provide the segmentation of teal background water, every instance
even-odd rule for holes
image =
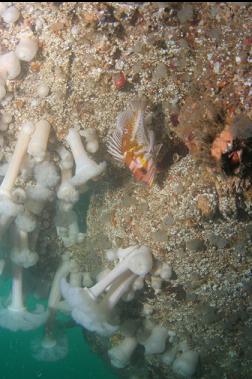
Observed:
[[[92,351],[84,337],[81,328],[77,327],[66,330],[69,347],[69,352],[66,358],[55,362],[43,362],[35,360],[32,356],[31,351],[31,341],[43,335],[43,327],[36,330],[27,332],[13,332],[0,328],[0,379],[19,379],[17,378],[28,379],[38,378],[47,379],[118,379],[118,377],[113,371],[108,362],[104,360],[97,354]],[[8,296],[11,285],[11,281],[1,281],[0,286],[0,294],[1,298]],[[26,302],[30,308],[34,304],[34,300],[31,296]]]
[[[6,329],[0,328],[0,379],[35,379],[39,378],[44,379],[118,379],[119,377],[108,361],[102,358],[96,353],[93,352],[85,339],[81,327],[77,326],[66,330],[69,351],[67,356],[63,359],[53,362],[44,362],[35,360],[32,356],[31,347],[32,341],[43,336],[43,326],[35,330],[26,332],[13,332]],[[91,192],[89,191],[81,196],[80,200],[74,209],[76,211],[79,221],[80,229],[81,233],[86,231],[86,216]],[[6,300],[11,292],[11,287],[12,283],[11,278],[1,276],[0,279],[0,300]],[[25,299],[25,303],[28,309],[32,311],[38,304],[43,304],[46,308],[47,304],[46,299],[38,300],[31,295]],[[1,242],[0,247],[1,256],[9,255],[9,247]],[[59,312],[57,318],[62,321],[67,321],[72,319]]]

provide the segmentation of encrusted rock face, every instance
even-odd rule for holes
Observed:
[[[105,190],[93,195],[88,213],[88,240],[93,240],[93,250],[105,262],[104,248],[127,246],[131,244],[145,244],[151,247],[153,254],[157,261],[165,262],[172,266],[174,272],[170,281],[164,282],[156,295],[151,285],[151,274],[146,281],[147,283],[140,303],[146,307],[151,306],[151,320],[163,324],[175,331],[180,337],[189,339],[193,347],[201,351],[204,362],[203,377],[214,377],[214,365],[231,364],[229,357],[230,351],[237,358],[243,349],[243,333],[249,326],[248,320],[250,309],[251,287],[250,271],[252,258],[251,243],[251,209],[249,204],[241,203],[240,195],[233,188],[233,181],[214,174],[187,155],[171,167],[169,171],[162,179],[161,184],[156,184],[150,189],[135,184],[130,177],[120,186],[113,185],[113,177],[101,185]],[[158,357],[148,359],[150,365],[161,366]],[[235,345],[230,346],[230,339],[235,339]],[[244,359],[244,372],[249,369]],[[223,340],[221,346],[213,341]]]
[[[167,258],[168,254],[173,253],[177,256],[177,252],[186,249],[186,241],[193,239],[203,239],[206,243],[208,230],[218,233],[219,228],[226,224],[242,225],[241,217],[249,220],[251,213],[249,204],[241,203],[242,196],[236,191],[233,180],[212,174],[210,170],[197,162],[188,155],[171,167],[169,171],[160,180],[160,184],[156,183],[151,189],[135,183],[130,177],[122,186],[113,186],[113,176],[107,182],[105,181],[99,186],[106,190],[92,197],[88,215],[88,235],[93,236],[102,232],[114,246],[127,245],[134,243],[145,243],[152,247],[155,256],[159,259]],[[240,233],[234,229],[229,231],[228,238],[235,234],[239,237]]]

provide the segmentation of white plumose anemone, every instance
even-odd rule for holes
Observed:
[[[39,258],[37,253],[29,248],[28,235],[29,234],[25,231],[21,230],[17,230],[15,234],[14,235],[14,245],[11,251],[10,257],[13,263],[24,268],[28,268],[34,266],[37,262]]]
[[[68,133],[66,140],[69,145],[73,155],[75,163],[76,168],[75,169],[75,176],[71,179],[71,183],[75,186],[81,186],[85,184],[88,180],[93,179],[97,177],[105,170],[106,166],[106,161],[98,164],[88,156],[81,141],[80,135],[76,129],[71,128]]]
[[[11,197],[11,194],[19,172],[23,160],[26,152],[27,151],[27,147],[34,129],[34,125],[30,122],[26,122],[22,127],[19,133],[18,138],[13,154],[9,163],[3,180],[0,187],[0,237],[22,208],[20,205],[14,203]]]
[[[56,310],[61,299],[60,284],[61,279],[67,276],[70,272],[75,271],[76,271],[77,267],[75,262],[70,260],[67,256],[66,256],[61,263],[59,267],[55,273],[50,292],[48,302],[48,306],[50,311],[54,311]]]
[[[27,310],[23,302],[22,279],[22,268],[14,265],[13,274],[12,289],[11,304],[6,308],[0,308],[0,327],[2,327],[14,331],[21,330],[26,331],[38,328],[40,326],[46,322],[48,316],[48,312],[43,309],[40,309],[32,313]]]
[[[26,122],[28,123],[23,124],[19,133],[17,142],[11,160],[10,160],[6,174],[0,187],[0,195],[4,195],[10,198],[10,193],[14,185],[20,169],[23,160],[32,134],[34,130],[34,125],[30,122]]]
[[[137,339],[134,337],[126,337],[122,342],[115,346],[111,348],[108,352],[111,362],[112,365],[117,368],[122,368],[126,367],[129,362],[132,355],[138,344]]]
[[[99,335],[104,336],[109,336],[115,333],[118,329],[118,322],[114,318],[113,310],[116,305],[125,292],[127,292],[135,277],[135,275],[124,275],[120,282],[116,281],[114,285],[112,285],[110,289],[101,301],[94,301],[90,296],[86,288],[71,287],[64,278],[61,283],[61,287],[62,293],[71,309],[71,314],[74,320],[88,330],[95,332]]]
[[[36,162],[40,162],[44,160],[46,154],[48,141],[51,127],[47,120],[41,119],[43,120],[41,120],[35,124],[35,130],[31,138],[28,148],[28,153],[34,158]]]
[[[63,359],[67,356],[68,352],[68,338],[63,334],[55,337],[51,337],[47,335],[44,335],[43,338],[38,338],[32,341],[31,345],[32,357],[39,361],[50,362],[54,362]]]
[[[121,298],[128,292],[137,276],[144,276],[152,269],[152,256],[150,250],[147,246],[142,246],[124,249],[129,253],[117,265],[117,266],[106,275],[97,283],[93,287],[89,288],[72,287],[65,279],[61,279],[61,291],[63,296],[71,308],[71,313],[74,320],[85,328],[98,334],[104,336],[112,335],[119,327],[118,322],[113,319],[114,314],[113,310]]]
[[[143,344],[145,348],[145,353],[146,355],[163,353],[165,350],[166,345],[166,341],[168,337],[168,330],[164,327],[160,325],[156,325],[152,330],[150,336],[145,340]]]

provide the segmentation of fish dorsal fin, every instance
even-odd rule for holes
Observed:
[[[129,134],[131,140],[136,140],[138,137],[141,138],[144,131],[144,127],[143,112],[138,108],[132,108],[130,107],[129,109],[125,111],[120,114],[119,115],[117,119],[116,130],[124,135]]]
[[[138,145],[147,147],[150,145],[149,136],[146,132],[144,124],[144,111],[146,106],[146,102],[145,98],[138,98],[132,102],[127,110],[119,114],[117,118],[115,131],[113,133],[108,139],[108,152],[116,159],[120,161],[123,160],[124,153],[123,148],[123,140],[124,136],[128,135],[128,137],[131,141],[135,141]]]
[[[108,151],[113,157],[119,161],[123,160],[123,150],[122,143],[124,134],[128,133],[132,134],[132,130],[134,121],[133,118],[133,114],[131,110],[127,110],[123,112],[122,112],[118,115],[116,123],[116,127],[112,135],[109,137],[108,142]]]
[[[120,113],[117,118],[116,125],[116,129],[122,131],[123,133],[123,131],[127,125],[128,124],[132,121],[131,116],[132,118],[132,115],[130,111],[128,110],[125,111]]]
[[[134,119],[134,127],[132,133],[132,139],[136,139],[139,144],[142,145],[148,145],[148,139],[145,128],[144,121],[144,113],[146,106],[146,102],[145,98],[137,98],[132,103],[130,107],[130,111],[132,112],[132,116]]]

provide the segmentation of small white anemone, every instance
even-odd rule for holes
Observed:
[[[172,276],[172,268],[169,264],[165,263],[163,263],[161,267],[160,273],[160,277],[164,280],[170,280]]]
[[[55,221],[56,228],[58,237],[62,240],[65,247],[69,247],[75,244],[77,244],[83,241],[84,237],[84,233],[81,233],[79,227],[77,214],[72,210],[65,211],[61,209],[58,209],[56,214]]]
[[[73,168],[74,164],[74,161],[72,153],[66,149],[63,145],[60,145],[56,150],[60,158],[60,160],[59,164],[61,169],[67,170]]]
[[[191,378],[195,373],[198,365],[199,359],[199,353],[195,351],[189,350],[183,353],[178,357],[177,357],[173,363],[172,368],[175,373],[182,376],[186,378]]]
[[[39,215],[48,201],[52,201],[54,194],[52,191],[38,184],[34,186],[30,185],[27,186],[26,191],[27,197],[25,201],[25,208],[31,212],[32,214]]]
[[[115,346],[111,348],[108,352],[109,357],[113,366],[117,368],[122,368],[126,367],[129,362],[132,355],[138,344],[137,339],[134,337],[126,337],[122,342]]]
[[[64,181],[60,186],[57,192],[57,196],[59,199],[60,200],[69,205],[69,208],[65,205],[65,209],[69,209],[72,208],[75,203],[79,200],[79,193],[71,183],[70,181]]]
[[[37,93],[40,98],[44,98],[48,95],[50,90],[48,85],[46,84],[47,83],[41,82],[38,87],[37,89]]]
[[[165,327],[158,325],[156,325],[152,330],[150,336],[145,340],[143,344],[145,348],[145,353],[146,355],[155,354],[159,354],[164,352],[166,345],[166,341],[168,337],[168,331]]]
[[[91,287],[93,285],[93,281],[89,272],[84,272],[82,276],[82,285],[85,287]]]
[[[134,291],[143,289],[144,285],[144,281],[143,277],[137,277],[132,286],[132,288]]]
[[[6,22],[8,24],[12,24],[16,22],[18,19],[20,15],[20,13],[18,9],[14,6],[11,6],[7,8],[2,11],[1,15],[5,23]]]
[[[2,198],[0,195],[0,235],[1,237],[7,228],[18,214],[18,213],[22,211],[23,207],[19,204],[15,204],[12,200],[4,196]]]
[[[38,184],[39,184],[44,187],[49,188],[51,189],[55,187],[59,181],[59,175],[56,167],[54,163],[48,161],[44,161],[42,162],[37,164],[34,168],[34,176]]]
[[[154,310],[152,305],[145,303],[147,304],[144,304],[142,312],[143,316],[148,317],[152,314]]]
[[[177,351],[177,347],[175,346],[173,347],[168,350],[161,356],[161,360],[163,364],[170,366],[174,361],[176,357]]]
[[[62,210],[66,211],[70,210],[79,199],[79,195],[80,189],[77,190],[71,182],[72,178],[72,170],[74,163],[72,154],[66,149],[61,145],[57,150],[57,151],[61,159],[59,163],[60,168],[61,172],[61,183],[59,187],[57,192],[57,196],[60,201],[59,206]]]
[[[19,213],[16,218],[15,221],[15,223],[18,229],[28,233],[32,232],[35,228],[37,224],[37,222],[35,218],[31,213],[24,209],[23,212]]]
[[[31,342],[32,357],[38,361],[50,362],[54,362],[63,359],[67,356],[68,352],[68,341],[66,335],[61,335],[53,337],[46,335],[41,339],[40,337]]]
[[[16,78],[20,73],[21,71],[21,67],[20,62],[15,53],[14,52],[11,52],[0,55],[0,77],[2,77],[2,79],[7,79],[11,80]]]
[[[26,197],[26,193],[24,189],[20,187],[16,187],[11,193],[11,197],[14,202],[18,204],[24,204]]]
[[[106,255],[106,259],[109,261],[113,261],[117,259],[118,259],[117,253],[117,249],[108,249],[108,251],[107,249],[105,253]]]
[[[38,43],[36,39],[35,38],[23,37],[20,41],[16,48],[16,50],[15,52],[18,58],[23,61],[30,62],[35,56],[37,52],[38,48]]]
[[[94,128],[87,128],[81,132],[81,135],[84,136],[84,137],[86,141],[86,148],[89,153],[94,153],[98,151],[99,147],[96,131]]]

